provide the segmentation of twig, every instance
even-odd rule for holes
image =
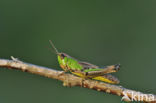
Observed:
[[[108,84],[106,83],[93,80],[84,80],[82,78],[75,76],[71,74],[65,73],[63,71],[59,71],[45,67],[43,67],[27,63],[20,61],[17,59],[13,57],[12,56],[12,60],[2,59],[0,59],[0,67],[2,67],[14,69],[22,70],[22,71],[31,73],[43,76],[50,78],[56,79],[62,81],[64,86],[70,86],[70,87],[74,86],[78,86],[86,88],[93,89],[98,91],[102,91],[107,93],[114,94],[118,96],[121,96],[124,101],[139,101],[152,103],[156,103],[156,95],[152,94],[147,94],[132,90],[124,88],[124,87],[116,85]],[[83,84],[82,81],[83,80]]]

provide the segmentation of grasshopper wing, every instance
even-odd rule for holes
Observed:
[[[120,69],[120,64],[118,64],[114,65],[106,66],[102,68],[98,67],[94,68],[92,65],[91,68],[84,68],[83,71],[84,72],[86,73],[86,76],[95,77],[93,76],[97,77],[95,76],[101,76],[105,74],[116,72]],[[92,67],[93,67],[93,68],[92,69]]]
[[[84,71],[86,69],[94,68],[98,68],[99,67],[95,65],[87,62],[83,62],[79,61],[79,64],[82,66],[83,66]]]

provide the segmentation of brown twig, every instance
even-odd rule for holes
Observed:
[[[124,88],[124,87],[117,85],[108,84],[103,82],[100,82],[92,80],[84,80],[82,78],[75,76],[71,74],[65,73],[62,71],[58,71],[45,67],[43,67],[27,63],[20,61],[15,58],[12,57],[12,60],[0,59],[0,67],[10,68],[15,69],[22,70],[22,71],[31,73],[43,76],[50,78],[55,79],[62,81],[64,86],[70,86],[70,87],[74,86],[78,86],[86,88],[93,89],[99,91],[101,91],[123,97],[122,99],[125,101],[139,101],[152,103],[156,103],[156,95],[152,94],[147,94],[132,90]],[[83,84],[82,81],[82,79],[83,80]],[[125,97],[127,96],[128,98]]]

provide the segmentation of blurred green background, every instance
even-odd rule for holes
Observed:
[[[51,39],[59,51],[65,52],[80,60],[87,61],[101,66],[104,65],[109,65],[119,63],[123,66],[118,73],[114,73],[121,81],[120,85],[130,89],[139,90],[148,93],[156,93],[156,83],[155,79],[156,65],[156,0],[43,0],[0,0],[0,58],[10,59],[10,55],[16,57],[23,61],[60,70],[61,70],[58,65],[56,55],[50,52],[47,48],[49,44],[48,40]],[[70,88],[62,86],[62,82],[32,74],[27,73],[15,70],[11,70],[0,68],[0,103],[60,103],[64,102],[73,103],[96,103],[94,102],[102,103],[106,102],[111,103],[116,103],[120,102],[121,98],[117,96],[83,88],[77,87]]]

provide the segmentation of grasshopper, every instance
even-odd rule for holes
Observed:
[[[72,73],[73,74],[85,79],[92,79],[101,81],[113,84],[118,84],[120,82],[117,78],[110,74],[110,73],[117,72],[120,68],[120,64],[113,65],[101,67],[95,65],[87,62],[80,61],[72,57],[67,54],[62,52],[58,52],[58,51],[50,39],[49,41],[52,47],[55,51],[55,52],[57,55],[58,61],[61,68],[66,72],[68,72],[68,71]]]

